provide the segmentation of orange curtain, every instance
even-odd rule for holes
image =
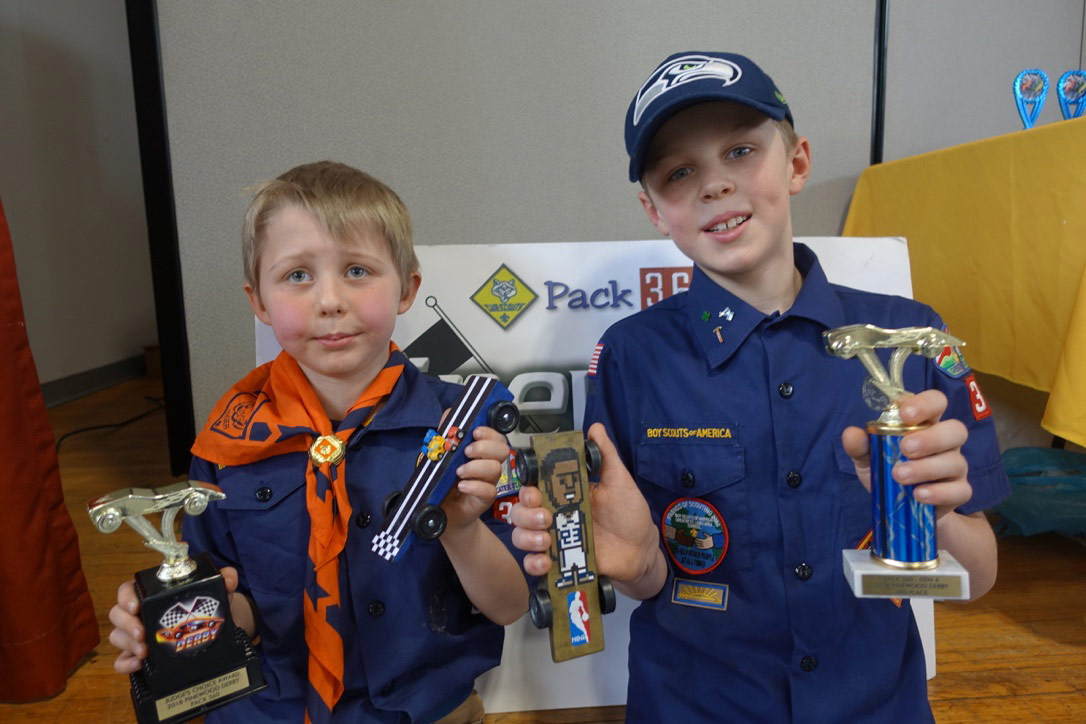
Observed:
[[[0,701],[27,701],[53,696],[64,689],[68,675],[79,660],[99,643],[98,627],[81,565],[76,531],[64,504],[54,442],[26,332],[11,240],[3,210],[0,203],[0,435],[0,643]]]

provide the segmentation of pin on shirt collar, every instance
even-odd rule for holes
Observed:
[[[727,307],[718,313],[718,318],[722,317],[726,319],[726,321],[732,321],[734,317],[734,312],[729,308],[731,307]]]
[[[721,332],[722,328],[721,326],[718,326],[713,329],[713,331],[716,336],[718,343],[723,343],[724,340]]]

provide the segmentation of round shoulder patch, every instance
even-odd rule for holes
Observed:
[[[672,502],[662,514],[661,529],[669,556],[677,567],[688,574],[702,574],[710,572],[719,565],[726,555],[729,544],[728,528],[718,510],[707,501],[695,498],[681,498]]]

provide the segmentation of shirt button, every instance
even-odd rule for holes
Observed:
[[[692,488],[695,483],[695,476],[689,471],[684,471],[681,476],[680,481],[683,486],[687,488]]]
[[[388,696],[392,691],[394,687],[394,682],[388,682],[380,691],[380,696]]]
[[[369,604],[368,609],[369,614],[374,617],[379,617],[384,613],[385,609],[385,605],[380,601],[374,601]]]
[[[361,528],[367,527],[371,521],[371,514],[365,511],[361,511],[356,517],[356,525]]]
[[[808,580],[812,576],[813,571],[810,565],[804,562],[799,564],[794,568],[794,572],[797,578],[804,581]]]
[[[787,399],[792,397],[794,390],[792,383],[785,382],[778,387],[778,391],[781,397]]]
[[[786,477],[786,481],[789,487],[794,489],[799,487],[802,482],[802,476],[798,472],[794,471],[790,471]]]
[[[264,486],[256,490],[255,495],[256,500],[260,502],[268,502],[273,497],[273,492],[270,487]]]
[[[817,668],[818,664],[817,658],[813,656],[804,656],[800,661],[801,669],[805,672],[810,672]]]

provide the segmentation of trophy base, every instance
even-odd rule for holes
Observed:
[[[844,574],[856,598],[925,598],[945,600],[969,600],[969,573],[945,550],[939,552],[938,564],[932,568],[920,568],[910,569],[891,567],[875,559],[869,550],[842,550]]]
[[[260,665],[247,635],[240,628],[234,627],[234,637],[237,647],[245,649],[246,659],[245,665],[216,677],[163,696],[155,696],[146,674],[142,669],[130,675],[132,700],[138,724],[172,724],[189,720],[213,709],[249,695],[265,687]]]
[[[142,724],[170,724],[187,720],[267,687],[249,636],[232,622],[224,580],[206,553],[196,557],[196,569],[190,577],[175,583],[163,583],[156,578],[156,569],[147,569],[136,573],[136,589],[149,652],[140,670],[131,675],[131,694],[138,722]]]

